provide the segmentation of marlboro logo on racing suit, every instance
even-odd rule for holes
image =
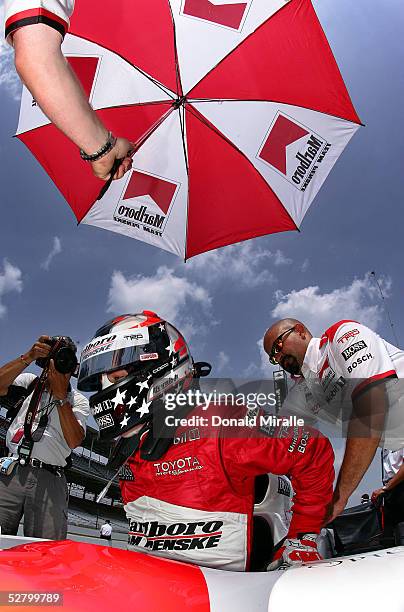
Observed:
[[[283,114],[278,112],[266,135],[263,143],[258,153],[258,157],[270,165],[300,191],[304,191],[312,180],[318,168],[331,146],[325,139],[306,126]]]
[[[181,522],[170,524],[165,524],[157,521],[145,522],[130,521],[130,526],[128,542],[130,545],[139,546],[152,550],[184,550],[203,549],[217,547],[222,536],[223,521],[213,521],[202,522]]]

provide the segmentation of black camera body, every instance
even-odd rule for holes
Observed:
[[[47,367],[52,358],[54,361],[55,369],[62,374],[75,374],[77,370],[78,362],[76,355],[76,346],[70,337],[64,336],[55,336],[50,338],[51,339],[45,342],[51,346],[51,350],[49,354],[46,358],[38,358],[35,362],[37,366],[43,369]]]

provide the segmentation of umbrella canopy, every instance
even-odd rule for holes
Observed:
[[[17,135],[38,159],[70,205],[79,223],[87,223],[138,239],[187,258],[218,247],[271,233],[298,229],[315,195],[360,123],[332,53],[310,0],[104,0],[100,11],[98,0],[76,0],[76,9],[62,49],[103,122],[113,133],[127,137],[136,144],[132,171],[111,185],[103,197],[96,200],[103,183],[93,176],[89,164],[82,161],[75,146],[48,121],[26,89],[23,94]]]

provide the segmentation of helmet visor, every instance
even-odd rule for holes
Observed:
[[[155,334],[153,329],[149,327],[132,329],[97,337],[90,341],[83,349],[81,356],[77,388],[83,391],[97,391],[100,387],[101,374],[120,369],[125,369],[130,366],[132,371],[138,366],[144,367],[147,361],[153,362],[166,352],[169,342],[168,335],[162,332]]]

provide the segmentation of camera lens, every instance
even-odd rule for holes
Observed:
[[[57,352],[54,358],[55,369],[59,372],[63,374],[72,373],[75,371],[78,363],[76,356],[74,352],[71,348],[67,347],[61,347]]]

